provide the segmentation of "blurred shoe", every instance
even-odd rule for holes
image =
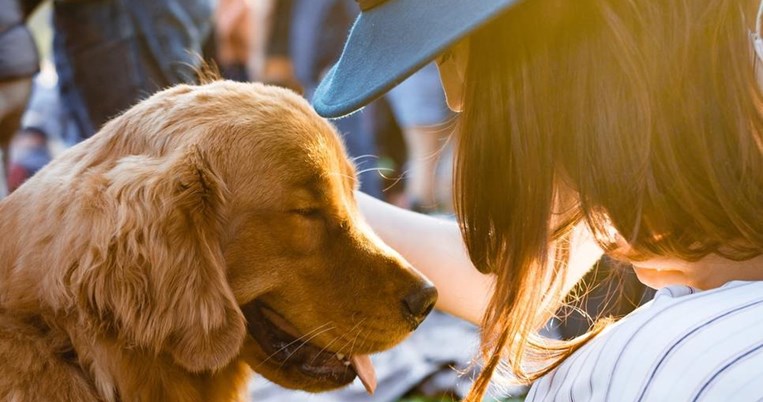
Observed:
[[[31,172],[22,166],[11,162],[10,168],[9,166],[7,185],[8,185],[8,192],[10,193],[14,191],[25,182],[28,178],[32,176]]]
[[[18,133],[11,146],[11,159],[8,174],[8,191],[12,192],[19,187],[27,180],[48,163],[51,159],[51,155],[47,146],[47,141],[45,135],[39,131],[26,129]]]

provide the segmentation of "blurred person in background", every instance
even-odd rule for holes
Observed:
[[[61,101],[58,90],[58,78],[54,68],[48,61],[42,63],[41,71],[34,77],[32,92],[30,99],[21,121],[21,127],[11,144],[9,176],[9,191],[13,191],[50,161],[54,155],[79,142],[79,131],[74,122],[69,117],[64,106]]]
[[[212,0],[134,0],[88,1],[61,0],[53,2],[52,20],[53,36],[52,56],[55,63],[57,98],[54,102],[50,94],[40,95],[33,114],[41,117],[35,121],[64,119],[67,127],[62,131],[64,145],[70,146],[90,137],[107,121],[129,107],[160,89],[177,84],[196,82],[196,72],[202,63],[202,46],[210,37],[212,25]],[[45,136],[53,133],[43,131],[38,124],[22,130],[20,139],[14,144],[13,186],[17,187],[42,166]],[[28,0],[23,3],[24,9],[28,14],[35,10],[42,1]],[[23,54],[34,48],[30,38],[28,46],[0,54]],[[35,90],[49,92],[49,87],[43,79]]]
[[[18,129],[21,118],[31,92],[33,75],[39,70],[39,58],[35,44],[31,34],[25,24],[25,20],[28,15],[17,0],[0,0],[0,198],[4,197],[8,192],[9,149],[11,140]]]
[[[254,17],[252,8],[247,0],[217,0],[214,16],[214,28],[216,44],[216,59],[222,78],[244,82],[251,80],[250,69],[248,65],[256,33],[253,26]]]
[[[201,64],[202,45],[211,33],[213,5],[211,0],[132,0],[92,1],[59,0],[54,3],[54,42],[53,49],[62,102],[78,128],[80,139],[89,138],[108,120],[135,103],[162,88],[182,83],[192,83],[196,81],[195,71]]]
[[[441,200],[450,198],[449,186],[438,190],[437,186],[450,181],[450,169],[438,173],[439,162],[445,162],[446,167],[451,165],[443,160],[451,155],[448,151],[448,143],[455,121],[455,116],[447,106],[437,70],[435,64],[429,64],[396,86],[385,96],[385,100],[389,103],[397,123],[401,130],[407,151],[407,161],[403,167],[405,183],[404,196],[399,205],[417,212],[430,213],[443,211]],[[446,176],[442,180],[439,176]],[[445,211],[450,212],[446,207]]]

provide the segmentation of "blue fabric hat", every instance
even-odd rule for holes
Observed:
[[[352,113],[386,92],[432,60],[455,42],[521,0],[357,0],[362,10],[349,35],[340,59],[325,76],[315,92],[312,101],[315,110],[322,116],[332,118]]]

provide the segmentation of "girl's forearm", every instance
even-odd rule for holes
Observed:
[[[361,211],[369,224],[380,238],[404,257],[417,269],[431,280],[438,289],[439,293],[437,308],[474,323],[480,322],[492,294],[494,276],[481,274],[473,265],[467,254],[458,226],[455,222],[431,217],[402,209],[380,201],[362,193],[358,193],[358,201]],[[567,294],[601,256],[602,251],[596,244],[587,229],[582,225],[575,229],[571,244],[571,255],[562,294]]]
[[[482,274],[475,269],[466,252],[457,224],[451,221],[435,218],[401,209],[358,192],[358,203],[366,220],[380,238],[404,257],[417,269],[431,280],[439,291],[437,306],[441,310],[475,323],[479,323],[483,315],[492,292],[493,276]]]

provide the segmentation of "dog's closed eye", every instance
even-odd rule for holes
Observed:
[[[323,216],[321,208],[300,208],[292,209],[290,212],[303,217],[313,219],[317,219]]]

